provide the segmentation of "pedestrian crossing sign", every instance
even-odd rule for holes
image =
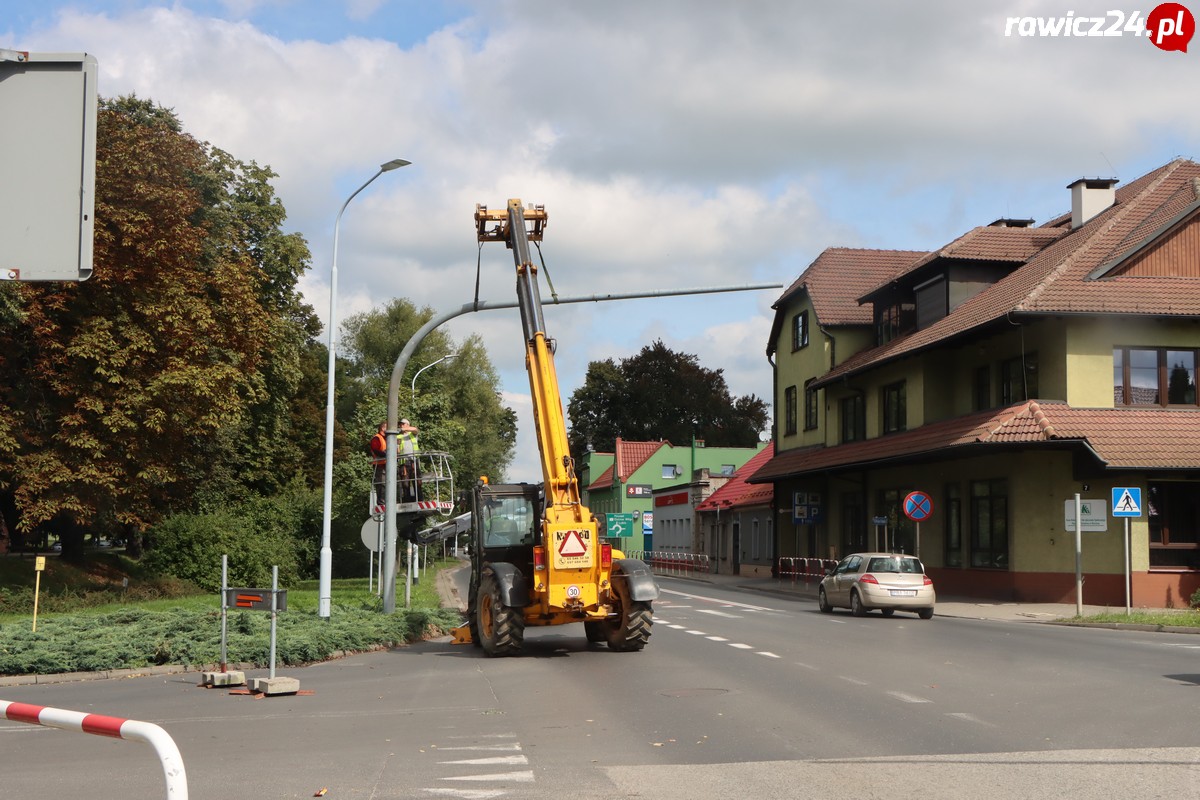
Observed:
[[[1114,517],[1142,517],[1141,491],[1140,487],[1113,487],[1112,492],[1112,513]]]

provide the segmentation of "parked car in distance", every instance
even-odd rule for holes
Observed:
[[[913,555],[874,552],[851,554],[842,559],[821,581],[818,591],[819,609],[827,614],[836,607],[849,608],[854,616],[862,617],[870,610],[879,609],[884,616],[891,616],[897,609],[914,612],[922,619],[932,619],[936,602],[936,595],[932,580],[926,575],[922,562]]]

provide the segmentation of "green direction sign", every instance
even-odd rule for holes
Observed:
[[[639,514],[635,513],[608,513],[605,515],[606,521],[606,535],[610,537],[632,537],[634,533],[635,528]]]

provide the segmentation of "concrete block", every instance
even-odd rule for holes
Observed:
[[[299,691],[299,679],[277,676],[273,678],[258,678],[254,679],[253,690],[267,695],[294,694]]]
[[[242,686],[246,684],[245,673],[240,671],[228,671],[224,672],[202,672],[202,684],[206,686],[220,687],[227,686]]]

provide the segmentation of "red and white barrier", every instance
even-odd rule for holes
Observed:
[[[13,721],[147,743],[154,748],[159,757],[166,780],[168,800],[187,800],[188,794],[186,774],[180,752],[171,737],[159,726],[151,723],[0,700],[0,717]]]

